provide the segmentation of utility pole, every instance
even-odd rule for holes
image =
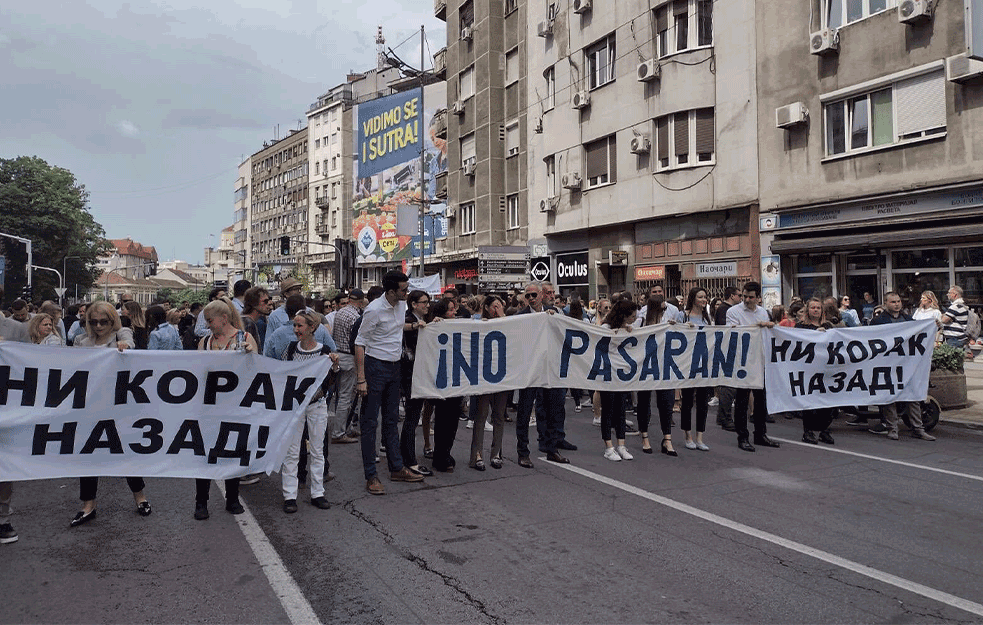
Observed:
[[[421,48],[420,83],[420,104],[419,108],[420,130],[420,222],[419,226],[420,234],[419,244],[420,248],[420,255],[419,278],[425,278],[425,244],[426,240],[425,219],[427,204],[425,181],[426,177],[425,173],[426,139],[427,130],[424,126],[425,114],[425,100],[424,96],[425,86],[424,76],[425,72],[425,33],[424,26],[421,24]]]

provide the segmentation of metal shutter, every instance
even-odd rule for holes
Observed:
[[[657,151],[659,161],[669,158],[669,144],[668,117],[661,117],[656,120],[657,136]]]
[[[695,130],[696,129],[696,150],[697,154],[714,153],[714,108],[705,108],[696,110]]]
[[[607,139],[601,139],[585,146],[586,154],[586,174],[588,179],[596,178],[608,174],[607,159]]]
[[[674,114],[674,153],[676,156],[689,154],[689,128],[688,124],[689,112],[680,112]]]
[[[895,87],[897,119],[899,137],[931,129],[946,127],[946,107],[944,70],[933,72],[898,82]]]

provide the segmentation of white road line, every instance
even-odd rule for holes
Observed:
[[[236,515],[237,523],[292,624],[296,625],[322,623],[286,567],[246,504],[240,500],[245,510],[244,514]],[[224,498],[225,494],[224,481],[215,480]]]
[[[827,446],[818,446],[798,441],[775,437],[770,437],[775,440],[784,443],[803,446],[804,447],[853,456],[861,458],[925,470],[967,479],[983,482],[983,476],[957,472],[918,464],[850,451]]]
[[[698,518],[744,534],[817,559],[898,588],[965,611],[983,618],[983,605],[896,576],[803,544],[746,525],[688,505],[657,495],[620,481],[567,464],[558,464],[546,463],[550,466],[563,469]]]

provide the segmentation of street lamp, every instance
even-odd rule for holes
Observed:
[[[68,259],[78,259],[85,258],[82,256],[66,256],[63,260],[63,266],[62,275],[67,285],[67,274],[66,267]],[[78,299],[77,294],[77,282],[76,285],[76,300]],[[64,304],[64,302],[61,303]]]

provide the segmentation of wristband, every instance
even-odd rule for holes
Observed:
[[[357,384],[362,384],[366,383],[366,380],[360,380],[362,381],[357,381]]]

